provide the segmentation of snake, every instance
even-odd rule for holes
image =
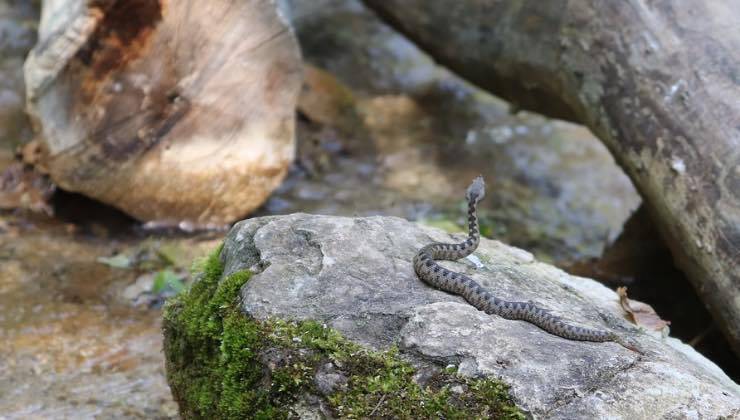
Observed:
[[[477,205],[485,197],[485,184],[482,176],[477,176],[466,190],[466,199],[468,203],[468,236],[465,241],[458,243],[447,243],[435,242],[422,247],[413,257],[413,267],[418,277],[430,286],[461,296],[475,308],[490,315],[495,315],[511,320],[522,320],[532,324],[551,334],[570,340],[596,342],[614,342],[628,349],[641,353],[634,344],[630,343],[614,332],[592,329],[571,324],[531,302],[509,301],[499,298],[491,293],[470,277],[460,273],[449,270],[435,262],[435,260],[445,260],[454,261],[468,256],[476,250],[480,242],[480,233],[477,214]]]

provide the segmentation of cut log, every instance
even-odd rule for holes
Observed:
[[[45,163],[54,182],[66,190],[78,192],[120,208],[140,220],[168,224],[221,225],[235,220],[259,206],[282,180],[294,155],[294,111],[301,80],[301,62],[296,40],[271,0],[236,1],[218,0],[205,2],[150,0],[44,0],[38,42],[25,64],[28,110],[45,146]]]
[[[691,0],[682,2],[634,0],[598,2],[560,0],[507,2],[488,0],[462,0],[455,2],[430,2],[422,0],[365,0],[366,4],[424,48],[439,61],[479,85],[508,100],[516,106],[584,123],[606,144],[641,193],[677,264],[688,274],[696,290],[737,352],[740,356],[740,75],[740,10],[734,0],[703,1]]]

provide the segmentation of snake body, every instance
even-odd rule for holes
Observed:
[[[465,275],[451,271],[437,264],[434,260],[457,260],[473,253],[479,245],[480,235],[476,210],[478,202],[485,196],[485,183],[479,175],[467,189],[469,236],[464,242],[452,244],[448,243],[433,243],[425,246],[418,251],[413,260],[414,269],[419,278],[433,287],[459,295],[476,308],[486,313],[513,320],[524,320],[552,334],[570,340],[600,342],[613,341],[631,350],[637,350],[614,333],[572,325],[530,302],[507,301],[499,298],[483,288],[473,279]]]

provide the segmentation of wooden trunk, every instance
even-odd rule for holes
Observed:
[[[740,8],[735,0],[700,1],[638,0],[602,1],[571,0],[527,1],[462,0],[451,2],[416,0],[364,0],[372,9],[432,54],[437,60],[477,84],[523,108],[585,124],[606,144],[643,196],[655,222],[672,251],[676,262],[689,276],[698,293],[733,346],[740,355]]]
[[[210,0],[206,2],[157,0],[44,0],[38,43],[25,63],[28,109],[45,148],[44,162],[54,182],[65,189],[78,192],[120,208],[140,220],[164,224],[221,225],[236,220],[258,207],[282,180],[294,156],[294,111],[301,80],[301,58],[293,33],[281,17],[273,0]]]

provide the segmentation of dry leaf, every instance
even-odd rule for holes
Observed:
[[[651,306],[641,302],[634,301],[630,301],[627,295],[627,287],[620,287],[616,289],[620,299],[620,305],[626,313],[627,318],[634,324],[645,328],[649,330],[660,331],[670,325],[670,321],[662,320]]]

